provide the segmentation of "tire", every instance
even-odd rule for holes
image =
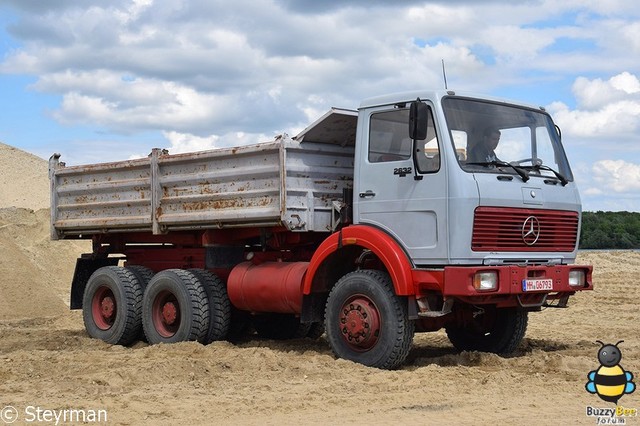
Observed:
[[[286,340],[306,337],[312,324],[301,323],[298,317],[293,314],[288,314],[270,313],[268,314],[261,314],[253,316],[253,326],[259,336],[264,338],[276,340]]]
[[[87,331],[90,336],[112,344],[123,345],[128,345],[138,338],[141,330],[141,318],[143,295],[142,287],[134,274],[124,268],[116,266],[107,266],[98,269],[89,278],[83,297],[83,320]]]
[[[411,348],[414,334],[414,323],[408,319],[407,304],[395,294],[391,279],[387,273],[375,270],[361,270],[346,274],[339,280],[331,291],[326,304],[325,317],[327,339],[334,353],[338,357],[354,361],[364,365],[384,369],[395,369],[404,362]]]
[[[154,276],[154,272],[149,268],[144,266],[138,265],[132,265],[124,267],[135,275],[139,282],[142,288],[143,292],[150,281]]]
[[[143,294],[146,287],[155,274],[150,268],[144,266],[138,265],[130,265],[124,267],[134,274],[140,283]],[[141,341],[147,342],[145,334],[141,324],[140,328],[140,332],[137,339]]]
[[[209,307],[206,293],[202,284],[193,274],[185,270],[175,269],[169,269],[157,273],[149,283],[144,293],[142,315],[142,325],[149,344],[166,343],[172,343],[186,341],[198,341],[202,343],[206,340],[209,322]]]
[[[471,351],[490,352],[502,355],[509,355],[515,351],[525,335],[528,321],[528,312],[518,308],[504,308],[498,309],[494,308],[477,317],[473,322],[464,327],[456,325],[446,327],[447,336],[456,349],[460,351]]]
[[[206,338],[204,343],[207,344],[216,341],[225,339],[229,331],[231,320],[231,305],[229,300],[225,283],[216,275],[203,269],[188,269],[200,282],[204,288],[208,300],[209,310],[209,325]]]

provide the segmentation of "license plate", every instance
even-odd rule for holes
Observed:
[[[553,279],[526,279],[522,281],[523,292],[539,291],[548,291],[553,290]]]

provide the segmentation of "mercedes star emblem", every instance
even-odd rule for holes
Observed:
[[[525,219],[522,228],[522,237],[523,241],[526,245],[531,246],[535,244],[538,240],[540,235],[540,223],[538,219],[534,216],[530,216]]]

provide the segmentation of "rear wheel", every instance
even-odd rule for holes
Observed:
[[[116,266],[106,266],[95,271],[88,280],[83,297],[83,318],[86,330],[91,337],[100,339],[108,343],[126,345],[132,343],[139,335],[141,328],[141,316],[143,292],[140,283],[134,274],[124,268]]]
[[[124,268],[130,271],[135,275],[139,282],[143,293],[146,287],[155,274],[150,268],[144,266],[138,265],[128,265]],[[142,341],[147,342],[146,335],[145,337],[144,331],[141,324],[138,339]]]
[[[463,351],[473,351],[490,352],[504,355],[508,355],[515,351],[525,335],[528,321],[528,312],[518,308],[486,308],[484,312],[462,325],[446,326],[446,334],[456,349]]]
[[[129,265],[124,268],[130,271],[135,275],[139,282],[142,288],[143,292],[150,281],[154,276],[154,272],[149,268],[144,266],[138,265]]]
[[[209,323],[209,307],[206,293],[200,281],[191,273],[185,270],[175,269],[158,272],[149,283],[144,294],[142,314],[142,323],[146,337],[151,344],[162,343],[170,343],[184,341],[198,341],[202,342],[206,340]]]
[[[360,270],[345,275],[336,284],[332,290],[327,301],[325,317],[327,337],[331,347],[336,356],[354,361],[368,366],[386,369],[396,368],[404,362],[411,348],[414,332],[414,323],[408,319],[407,304],[395,294],[391,279],[387,273],[375,270]]]
[[[209,308],[209,325],[205,342],[206,343],[225,339],[229,331],[231,319],[231,305],[228,296],[226,286],[222,280],[216,275],[204,269],[190,269],[189,271],[198,279],[204,288],[208,300]]]

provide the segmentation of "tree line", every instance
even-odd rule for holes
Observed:
[[[607,212],[600,211],[596,212],[583,212],[582,219],[581,235],[579,245],[579,249],[640,249],[640,213],[634,212]]]

